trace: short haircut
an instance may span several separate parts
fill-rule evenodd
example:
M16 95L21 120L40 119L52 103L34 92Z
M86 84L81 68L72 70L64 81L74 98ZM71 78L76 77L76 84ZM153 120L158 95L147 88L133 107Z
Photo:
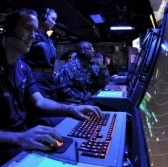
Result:
M88 41L81 41L77 43L76 48L76 52L79 53L83 50L83 44L86 43L91 43Z
M57 14L57 13L54 9L48 8L44 8L43 10L39 12L39 19L41 19L45 21L49 14L50 13L52 12Z
M31 9L25 8L21 8L23 9L16 10L11 12L6 16L4 24L4 28L3 33L5 34L2 34L6 37L14 35L13 34L13 32L17 23L20 19L21 15L26 14L30 15L29 14L36 16L38 19L38 16L36 12L37 11L35 11Z

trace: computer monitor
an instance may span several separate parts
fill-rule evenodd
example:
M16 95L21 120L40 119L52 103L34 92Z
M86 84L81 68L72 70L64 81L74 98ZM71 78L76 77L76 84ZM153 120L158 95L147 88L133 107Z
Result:
M162 40L158 54L157 60L154 69L143 97L140 102L136 108L134 113L133 118L134 143L137 148L134 147L134 160L135 166L142 167L163 167L167 166L168 162L168 44L167 39L168 41L168 19L166 14L164 19L165 23L162 28L163 32Z
M156 57L158 56L158 52L160 47L162 33L161 29L151 29L150 38L150 40L148 42L148 46L145 47L148 47L144 50L146 50L146 55L142 61L144 62L142 66L143 66L139 72L138 70L138 72L140 76L140 80L147 82L149 79L151 75L150 69L151 71L151 68L153 72L152 66L156 65L155 64Z
M168 108L168 73L167 75L168 69L168 58L167 56L168 52L163 50L163 52L160 56L158 60L153 74L148 87L142 100L139 106L140 118L141 116L143 131L144 129L144 135L147 147L147 151L149 156L150 163L152 167L159 166L165 166L168 162Z

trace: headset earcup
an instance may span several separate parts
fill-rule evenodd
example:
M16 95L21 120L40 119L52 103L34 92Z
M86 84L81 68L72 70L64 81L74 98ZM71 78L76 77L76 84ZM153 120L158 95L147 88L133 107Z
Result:
M16 22L14 18L13 20L13 17L10 18L8 17L6 22L4 23L3 34L7 37L11 36L13 33L15 26Z
M47 19L45 15L43 13L41 16L41 20L44 21L48 20Z
M80 54L83 54L84 52L85 51L81 48L79 51Z
M46 10L45 13L44 12L41 16L42 21L46 21L47 20L48 14L50 10L49 8L44 9Z
M83 45L83 42L81 42L80 46L81 50L80 48L80 53L83 54L84 52L82 45Z

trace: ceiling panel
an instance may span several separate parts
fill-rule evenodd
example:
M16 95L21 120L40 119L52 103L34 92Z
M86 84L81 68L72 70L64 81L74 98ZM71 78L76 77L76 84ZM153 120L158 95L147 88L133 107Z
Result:
M58 13L58 23L55 28L55 31L51 37L56 40L60 41L64 41L69 40L73 42L79 40L88 40L92 42L106 42L111 41L118 42L123 41L130 42L139 36L139 33L146 33L147 28L152 28L151 22L149 18L149 14L153 14L152 9L148 0L88 0L1 0L0 5L0 23L2 23L4 13L8 13L9 11L23 7L31 8L37 10L37 11L45 7L54 8ZM135 30L127 31L112 31L109 29L112 24L127 24L135 26ZM105 24L94 24L89 15L97 12L101 14L105 20ZM59 31L57 31L57 27L66 33L59 34Z

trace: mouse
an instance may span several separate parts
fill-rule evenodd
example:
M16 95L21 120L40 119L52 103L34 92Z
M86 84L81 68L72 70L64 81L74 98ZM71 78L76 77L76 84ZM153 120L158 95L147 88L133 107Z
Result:
M53 147L51 148L53 149L57 149L63 145L63 142L61 142L57 140L55 140L58 146L58 148L56 148L53 144L49 143L46 141L41 141L41 143L45 145Z
M54 145L45 141L42 141L42 143L50 146L51 148L51 150L46 152L53 153L53 152L56 153L64 153L69 147L73 142L73 139L68 137L64 137L63 135L63 142L61 142L57 140L55 140L57 143L58 147L56 147L58 148L54 147Z
M63 145L63 144L64 143L57 140L55 140L59 148L60 147ZM52 147L55 148L53 144L48 144Z
M57 140L56 141L56 142L58 146L59 147L63 145L63 141L61 142Z

